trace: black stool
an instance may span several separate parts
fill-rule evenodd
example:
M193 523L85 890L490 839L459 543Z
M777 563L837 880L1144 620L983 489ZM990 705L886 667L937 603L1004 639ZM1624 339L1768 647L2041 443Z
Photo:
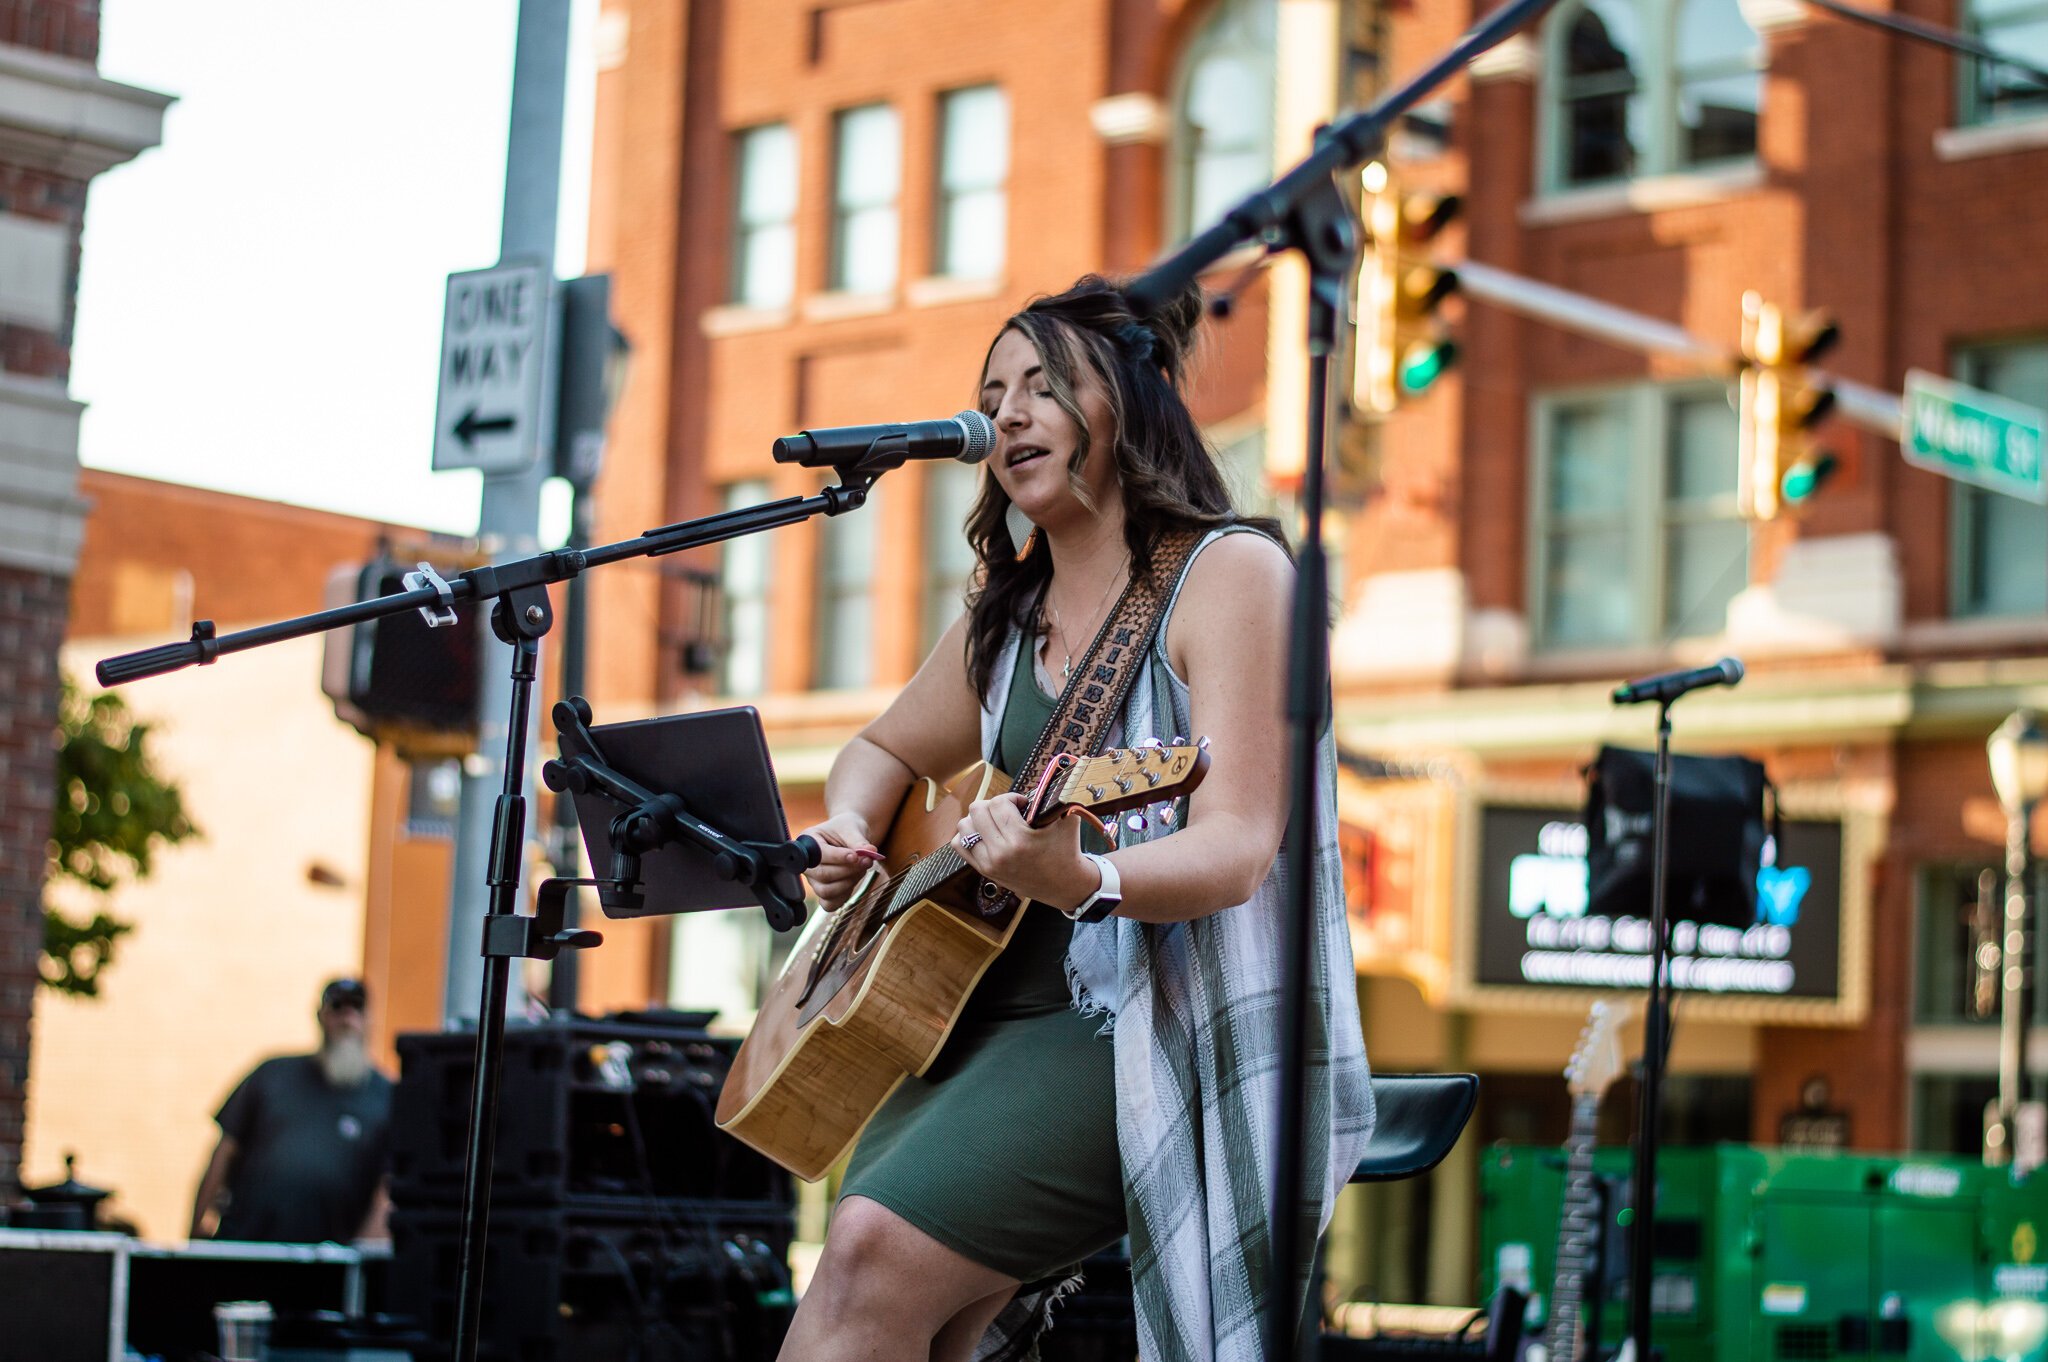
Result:
M1376 1124L1362 1160L1349 1180L1353 1182L1394 1181L1418 1176L1433 1169L1455 1146L1476 1105L1479 1078L1472 1074L1373 1074L1371 1080L1376 1109Z

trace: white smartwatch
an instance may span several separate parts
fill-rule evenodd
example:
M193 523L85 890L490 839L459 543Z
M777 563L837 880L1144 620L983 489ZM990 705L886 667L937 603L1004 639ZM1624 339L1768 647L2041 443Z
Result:
M1092 894L1067 914L1074 921L1084 923L1097 923L1111 916L1121 906L1122 900L1119 875L1115 866L1105 855L1085 851L1083 855L1097 867L1100 877L1100 885Z

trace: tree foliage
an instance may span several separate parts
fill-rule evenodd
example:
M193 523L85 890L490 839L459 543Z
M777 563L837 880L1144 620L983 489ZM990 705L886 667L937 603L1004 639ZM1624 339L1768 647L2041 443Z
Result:
M109 692L85 697L67 676L61 683L55 807L49 848L48 882L70 882L104 897L126 879L144 880L152 873L157 849L200 835L185 811L180 791L156 772L145 744L152 726L134 719L122 698ZM70 916L45 899L42 980L56 991L83 997L97 997L99 974L113 962L116 941L133 927L100 909L87 918Z

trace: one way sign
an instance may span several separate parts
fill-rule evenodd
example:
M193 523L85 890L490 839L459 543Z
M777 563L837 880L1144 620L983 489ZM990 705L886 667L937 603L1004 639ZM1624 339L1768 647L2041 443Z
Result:
M521 472L537 458L551 280L545 266L527 261L448 276L432 464L434 471L471 468L490 474Z

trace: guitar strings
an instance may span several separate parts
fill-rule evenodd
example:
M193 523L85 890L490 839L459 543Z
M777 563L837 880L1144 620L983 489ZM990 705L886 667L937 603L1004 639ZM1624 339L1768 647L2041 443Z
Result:
M917 892L907 896L912 903L928 896L930 891L962 870L973 869L949 842L900 873L890 875L863 895L858 906L847 905L853 911L842 910L822 941L818 953L820 973L837 961L845 942L863 937L879 917L883 922L899 913L899 890L914 878L920 881ZM1082 784L1097 765L1108 759L1099 756L1087 759L1061 783L1060 795L1067 796ZM1024 766L1027 773L1038 758L1036 753ZM944 865L936 875L931 874L934 864ZM1035 776L1029 782L1020 780L1019 785L1036 782Z

